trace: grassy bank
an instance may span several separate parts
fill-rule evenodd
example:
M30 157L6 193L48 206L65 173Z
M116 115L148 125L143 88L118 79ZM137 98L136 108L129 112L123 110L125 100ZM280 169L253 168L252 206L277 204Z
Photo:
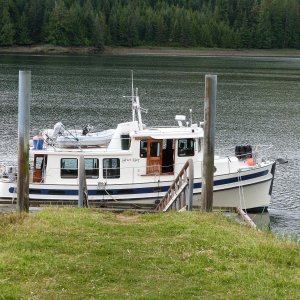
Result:
M296 299L300 297L300 247L295 242L278 240L270 234L256 231L227 219L218 214L185 213L136 215L128 213L122 214L102 213L85 209L67 208L63 209L51 209L29 216L0 216L0 246L0 298L7 299L247 299Z
M260 49L231 49L209 48L188 48L154 47L137 47L133 48L119 47L105 47L103 50L95 47L66 47L50 45L32 45L30 46L22 46L0 47L0 53L7 54L37 54L52 55L63 54L86 55L104 54L119 55L154 55L177 56L241 56L264 57L300 57L300 50L292 49L270 49L266 50Z

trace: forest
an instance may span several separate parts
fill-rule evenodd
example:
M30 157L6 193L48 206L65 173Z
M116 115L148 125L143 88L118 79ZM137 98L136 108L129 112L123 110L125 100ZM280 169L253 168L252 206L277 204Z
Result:
M300 48L300 0L0 0L0 46L43 44L66 46L91 46L101 49L106 46L123 46L127 47L148 46L191 47L248 48L270 49L275 48Z

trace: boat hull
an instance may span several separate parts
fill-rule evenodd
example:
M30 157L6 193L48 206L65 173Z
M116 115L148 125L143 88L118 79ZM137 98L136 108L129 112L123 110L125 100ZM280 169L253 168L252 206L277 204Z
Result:
M251 209L264 208L268 207L270 203L275 169L275 163L263 167L247 169L236 173L226 174L214 177L214 196L213 207L228 208L239 207L243 209ZM88 185L89 202L94 204L115 203L146 205L152 205L157 204L167 191L172 181L155 181L146 183L104 185L106 184ZM37 204L41 203L64 204L73 204L77 203L78 197L78 185L46 184L41 183L39 184L30 184L29 194L31 203ZM16 183L0 180L0 199L2 203L12 203L16 202ZM193 204L196 208L201 206L201 178L195 178L194 183L194 191Z

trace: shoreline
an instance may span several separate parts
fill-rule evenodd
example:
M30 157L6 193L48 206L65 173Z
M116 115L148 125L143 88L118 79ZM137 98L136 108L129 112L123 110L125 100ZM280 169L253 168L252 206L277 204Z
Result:
M116 55L142 55L165 56L225 56L248 57L300 57L300 50L292 49L272 49L268 50L258 49L236 49L202 48L167 48L161 47L145 48L123 48L113 48L107 49L103 52L106 53Z
M30 46L20 46L0 47L0 54L47 55L101 55L105 54L110 55L120 55L127 56L125 55L158 56L178 56L182 57L199 56L224 56L247 57L300 57L300 50L292 49L231 49L207 48L193 48L149 47L137 47L133 48L119 47L106 47L102 50L94 47L67 47L48 45L34 45Z

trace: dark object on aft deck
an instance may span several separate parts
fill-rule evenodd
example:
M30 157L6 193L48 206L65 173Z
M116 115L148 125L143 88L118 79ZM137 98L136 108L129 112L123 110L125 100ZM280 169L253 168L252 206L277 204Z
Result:
M236 146L235 149L235 156L240 160L242 160L248 158L252 158L252 146L250 145L247 145L243 146Z

